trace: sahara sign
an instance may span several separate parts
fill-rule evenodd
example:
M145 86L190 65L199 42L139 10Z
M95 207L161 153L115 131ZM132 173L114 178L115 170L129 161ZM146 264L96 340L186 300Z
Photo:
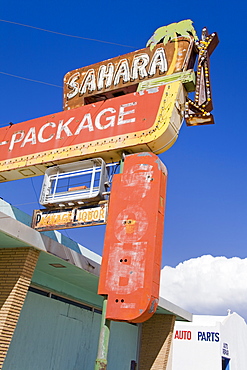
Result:
M64 110L71 109L87 103L105 99L109 97L112 98L127 93L136 91L138 83L158 77L167 75L186 70L190 61L191 55L191 49L193 45L193 39L190 37L179 37L172 42L165 45L158 45L153 49L147 48L139 50L95 64L68 72L65 76L64 81Z

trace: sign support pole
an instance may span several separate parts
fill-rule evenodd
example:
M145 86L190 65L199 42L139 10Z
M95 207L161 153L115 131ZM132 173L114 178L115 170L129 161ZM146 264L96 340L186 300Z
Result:
M99 339L98 348L97 358L95 364L95 370L106 370L107 368L107 360L108 350L110 335L110 328L111 320L107 319L106 318L107 300L107 296L104 296L102 311L101 326ZM118 172L122 173L123 172L124 160L124 155L122 155L122 159L120 161L120 171Z
M109 341L110 333L110 327L111 321L107 319L106 318L107 298L106 296L103 302L103 306L101 322L101 327L99 339L98 350L97 358L95 364L95 370L106 370L107 368L107 358Z

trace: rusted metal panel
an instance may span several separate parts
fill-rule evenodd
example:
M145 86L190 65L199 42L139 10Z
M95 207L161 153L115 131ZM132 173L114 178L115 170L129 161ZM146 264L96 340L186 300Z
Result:
M186 70L192 57L194 41L193 37L186 37L176 37L165 45L159 44L152 48L145 48L91 65L68 72L64 78L64 108L65 110L79 107L86 104L136 91L137 86L140 82Z
M76 208L57 210L35 210L33 214L32 223L33 228L39 231L57 230L61 229L87 226L100 225L106 224L108 207L108 202L97 207L85 208Z
M164 165L154 153L131 154L125 158L123 173L114 176L111 194L108 220L106 230L98 293L104 295L108 295L108 301L106 315L106 319L135 322L143 322L152 316L156 310L158 304L162 250L162 240L164 225L164 219L166 192L166 184L167 172ZM119 202L119 194L121 194L121 202Z
M122 150L127 150L131 152L150 151L160 153L168 149L176 141L183 118L182 114L185 102L186 92L180 80L165 85L107 100L98 102L75 109L65 111L6 127L0 128L0 182L40 175L45 172L46 168L55 164L69 163L78 160L100 156L107 162L112 162L121 159Z

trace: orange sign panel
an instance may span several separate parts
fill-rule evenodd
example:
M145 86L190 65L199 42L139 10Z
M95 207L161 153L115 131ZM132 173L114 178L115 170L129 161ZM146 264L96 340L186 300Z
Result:
M86 104L136 91L139 83L144 81L178 72L185 71L188 67L192 68L190 64L192 57L192 52L194 41L193 37L181 37L176 37L173 41L166 44L159 44L153 48L146 48L123 55L104 61L68 72L64 78L64 110L78 107Z
M115 175L113 180L105 238L98 293L104 295L108 295L106 319L135 322L143 322L153 315L158 305L162 248L162 235L163 237L167 173L166 168L157 156L152 153L140 153L127 156L124 162L124 170L122 174Z
M6 127L0 128L0 181L5 181L43 174L46 168L55 164L71 162L78 160L100 156L107 162L119 160L124 149L133 152L147 151L162 152L170 147L176 139L182 122L182 117L175 104L183 106L185 99L185 93L181 82L173 82L173 83L103 101L98 102L75 109L65 111Z

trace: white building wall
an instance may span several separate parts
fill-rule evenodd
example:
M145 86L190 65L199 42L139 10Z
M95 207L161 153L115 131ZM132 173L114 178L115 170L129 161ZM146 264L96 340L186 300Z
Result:
M247 370L247 327L244 319L235 313L234 313L226 317L225 321L222 322L221 327L221 354L223 357L230 358L230 370Z
M247 329L245 321L238 314L234 313L228 316L193 316L193 323L176 322L174 332L172 358L172 370L192 370L196 369L205 370L222 370L222 356L226 358L230 358L230 370L247 370Z
M186 370L198 369L203 370L221 370L220 345L219 330L218 326L190 325L190 323L176 324L174 332L173 343L173 370L177 370L181 369Z

